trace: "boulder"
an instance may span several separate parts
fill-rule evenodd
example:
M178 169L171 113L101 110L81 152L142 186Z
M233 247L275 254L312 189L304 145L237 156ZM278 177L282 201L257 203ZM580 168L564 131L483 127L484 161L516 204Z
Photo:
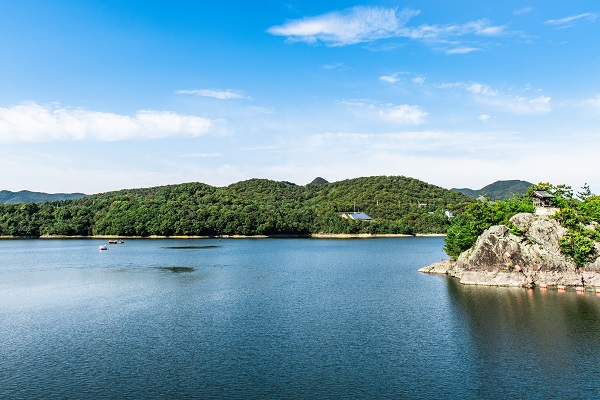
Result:
M453 263L449 260L444 261L438 262L426 267L419 269L419 272L429 273L442 274L448 274L453 265Z

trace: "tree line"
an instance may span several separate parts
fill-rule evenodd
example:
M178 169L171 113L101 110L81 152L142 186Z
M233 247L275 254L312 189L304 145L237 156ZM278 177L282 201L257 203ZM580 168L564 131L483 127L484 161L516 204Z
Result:
M473 201L465 196L415 179L401 176L378 176L302 186L291 183L260 179L247 180L224 187L216 187L200 183L189 183L138 189L129 189L87 196L80 199L41 203L0 204L0 236L21 236L36 237L44 235L82 236L103 235L128 236L152 236L291 235L307 235L315 233L333 233L412 234L445 233L451 223L445 211L460 212ZM356 210L364 212L372 217L373 221L357 221L341 218L339 214Z

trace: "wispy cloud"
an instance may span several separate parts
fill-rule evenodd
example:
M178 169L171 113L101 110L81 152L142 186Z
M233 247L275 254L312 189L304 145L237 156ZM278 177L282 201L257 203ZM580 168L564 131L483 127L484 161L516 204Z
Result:
M322 66L323 69L328 70L343 69L346 67L344 63L340 62L337 63L327 64L326 64Z
M417 85L423 85L425 82L425 77L421 75L416 75L409 72L396 72L386 75L381 75L378 79L382 81L390 84L394 84L405 81L401 77L403 76L406 78L406 82L411 82Z
M525 7L523 8L517 9L513 11L513 14L518 15L523 15L531 13L535 9L532 7Z
M392 84L396 83L401 80L396 76L392 75L388 75L390 76L381 76L380 75L379 80Z
M66 108L55 104L51 105L42 105L32 102L28 102L6 108L0 108L0 142L39 142L57 140L81 140L86 139L104 141L135 139L150 139L174 136L198 136L206 134L213 124L210 119L164 111L144 110L137 111L133 116L88 110L80 108Z
M469 22L462 24L430 25L422 25L415 28L403 28L399 33L399 35L414 39L433 40L438 40L444 38L472 35L488 37L499 36L507 34L506 26L493 25L488 19L480 19L480 20Z
M396 36L396 32L411 18L419 13L419 11L409 9L405 9L399 12L396 8L370 7L357 6L346 10L332 12L318 16L289 21L285 24L269 28L267 32L273 35L287 37L289 41L312 43L321 42L330 46L343 46L377 40Z
M525 96L520 94L503 93L485 84L474 82L467 83L463 82L458 82L454 83L445 83L436 86L441 89L460 89L471 93L478 102L492 108L516 114L541 114L550 112L552 109L551 98L543 95L532 97Z
M406 131L401 132L373 134L369 133L351 133L347 132L327 133L313 135L309 140L314 149L319 148L336 148L345 153L367 148L377 156L384 156L388 154L402 154L436 152L440 150L449 151L457 150L464 154L466 148L475 152L479 150L495 151L512 147L516 139L513 134L506 132L500 133L482 133L431 131L422 131L416 132ZM506 137L511 137L512 141L507 141Z
M252 99L240 91L229 89L222 90L218 89L190 89L188 90L178 90L174 93L180 94L184 94L200 96L213 98L221 100L238 99Z
M427 112L423 111L419 106L409 105L399 105L401 106L390 107L384 110L379 110L379 115L384 119L399 125L410 126L420 125L426 122Z
M426 118L429 114L417 105L410 105L406 104L400 105L386 104L382 104L378 102L364 99L351 99L338 102L346 107L349 111L356 115L361 119L381 121L391 123L395 125L410 126L420 125L426 123Z
M595 97L584 100L584 102L583 103L588 106L596 107L596 108L600 109L600 95L598 95Z
M451 37L460 37L470 35L485 37L491 37L505 35L507 31L505 26L493 25L487 18L462 24L432 25L421 25L417 27L408 27L407 23L421 11L406 8L400 11L396 8L358 6L344 10L331 12L318 16L289 21L285 24L269 28L267 32L274 35L286 37L289 42L303 42L312 44L321 43L331 47L373 42L381 39L398 38L406 38L428 42L439 42ZM464 46L457 46L463 54L478 49ZM453 54L461 54L458 49Z
M380 80L387 83L394 84L400 81L401 80L399 76L402 74L399 72L397 72L389 75L383 75L379 77L379 81Z
M425 82L425 77L421 75L418 75L413 78L412 77L412 82L418 85L423 85Z
M183 154L182 157L189 158L207 158L222 157L222 154L220 153L186 153L188 154Z
M553 19L545 21L545 25L549 25L563 28L573 26L576 22L581 21L595 21L599 15L595 13L591 13L587 12L589 13L584 13L580 14L558 19Z
M455 54L466 54L482 50L482 49L474 47L455 47L457 48L452 48L447 50L446 53L450 55Z
M267 107L257 106L251 106L246 108L248 111L254 114L258 114L269 115L273 114L276 112L272 109Z

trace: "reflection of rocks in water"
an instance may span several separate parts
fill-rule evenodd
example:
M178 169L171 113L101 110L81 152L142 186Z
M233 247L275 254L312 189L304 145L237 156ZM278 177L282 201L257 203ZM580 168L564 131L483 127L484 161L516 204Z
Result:
M165 246L161 248L166 249L176 249L181 250L200 249L207 249L218 248L222 246L212 245L206 245L200 246L190 245L188 246Z
M555 360L570 361L564 359L575 356L580 352L596 351L600 349L583 348L592 343L600 343L600 298L590 294L578 294L574 292L543 291L538 289L508 288L463 285L451 277L448 281L448 293L468 327L479 357L493 357L499 354L506 354L507 347L515 357L529 357L539 369L559 368Z
M163 270L167 270L176 273L182 273L191 272L195 271L195 268L191 267L175 266L171 266L173 267L160 267L159 269Z

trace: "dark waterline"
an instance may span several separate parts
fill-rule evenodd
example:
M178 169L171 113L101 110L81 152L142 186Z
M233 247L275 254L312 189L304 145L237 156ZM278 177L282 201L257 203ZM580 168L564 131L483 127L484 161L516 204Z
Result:
M450 278L416 273L418 268L444 258L442 238L389 238L370 240L259 239L255 240L135 240L99 252L96 247L103 241L71 240L0 241L0 399L94 399L117 398L146 399L229 398L252 399L277 398L304 399L437 398L590 398L599 397L600 297L565 292L461 286Z

